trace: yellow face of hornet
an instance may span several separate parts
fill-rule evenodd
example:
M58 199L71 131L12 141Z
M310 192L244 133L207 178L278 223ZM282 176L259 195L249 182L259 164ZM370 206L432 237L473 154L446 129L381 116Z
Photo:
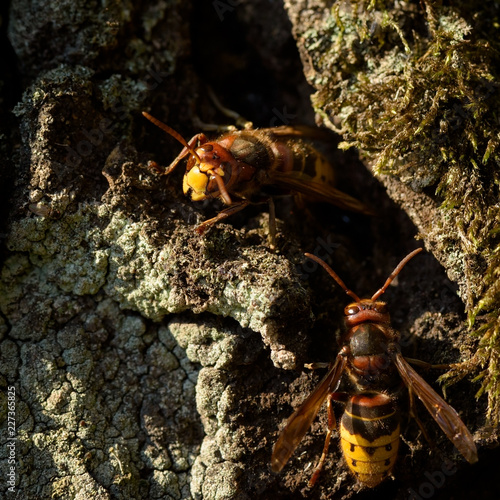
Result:
M193 201L200 201L209 198L215 198L220 197L226 204L230 204L231 200L224 197L225 193L221 193L220 186L217 181L216 177L223 182L226 175L224 168L220 167L215 168L211 165L203 163L196 164L192 167L187 169L183 181L183 191L185 195L190 196Z
M191 156L188 162L183 181L183 191L185 195L190 196L193 201L200 201L209 198L216 198L220 197L223 202L229 206L232 202L225 188L231 177L231 161L235 161L231 154L218 144L214 143L206 143L195 150L197 157Z
M200 201L206 199L208 194L209 175L205 172L201 171L198 165L196 165L186 172L183 179L183 191L185 195L189 195L193 201Z

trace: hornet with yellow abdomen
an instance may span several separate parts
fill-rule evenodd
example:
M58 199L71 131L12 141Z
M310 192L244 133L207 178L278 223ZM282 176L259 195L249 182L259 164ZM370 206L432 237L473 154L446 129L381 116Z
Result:
M409 260L423 249L417 249L405 257L394 270L381 288L369 299L361 299L349 289L327 264L314 255L305 255L320 264L354 301L344 309L346 330L341 341L342 347L334 362L329 364L329 371L313 392L288 420L274 447L271 462L273 472L281 471L311 425L324 401L328 401L328 429L322 455L309 483L314 486L325 461L332 433L337 426L332 401L342 401L346 404L340 423L340 434L341 448L347 465L359 482L368 487L375 487L391 474L397 455L400 431L397 397L402 381L411 394L419 398L445 434L469 463L475 463L478 459L476 446L470 433L458 415L410 365L401 353L399 345L400 335L391 326L387 304L378 299ZM351 393L337 392L343 373L349 374L355 389ZM410 405L414 404L411 396Z
M357 200L333 187L333 169L326 159L304 139L316 139L321 133L317 129L310 127L299 127L283 126L272 128L235 130L227 133L212 142L202 133L196 134L188 143L175 130L143 111L145 117L184 145L184 149L163 173L169 175L185 157L189 156L183 183L183 191L194 201L209 199L220 199L227 207L215 217L200 224L196 229L200 234L211 226L246 207L251 203L271 202L272 196L283 194L298 194L313 201L326 202L344 209L361 212L368 212L363 204Z

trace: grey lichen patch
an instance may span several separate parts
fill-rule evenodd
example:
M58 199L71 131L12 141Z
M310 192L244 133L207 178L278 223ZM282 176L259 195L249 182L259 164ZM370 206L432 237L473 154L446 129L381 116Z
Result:
M104 488L97 484L95 482L90 474L86 473L87 474L83 474L82 480L75 484L75 500L84 500L88 498L94 498L98 500L103 499L109 499L110 495ZM68 490L65 486L61 489L62 495L66 495Z
M213 368L206 367L201 370L198 379L199 387L204 389L197 392L197 407L204 420L206 434L214 434L224 419L224 413L219 414L219 404L229 381L227 380L228 376L224 371Z
M257 488L253 468L248 466L257 450L254 467L260 471L260 482L269 481L268 461L269 450L260 436L268 432L267 427L270 421L268 412L274 413L273 403L262 395L273 376L273 369L262 341L256 333L235 323L203 316L204 321L180 317L172 319L168 325L168 331L186 351L187 356L193 361L202 365L196 384L196 404L205 433L200 452L193 465L192 472L191 492L194 498L213 500L220 498L250 498ZM263 397L266 403L258 404Z
M210 465L205 472L206 479L201 486L201 489L195 494L195 498L200 498L218 500L229 500L235 497L234 485L237 483L238 479L242 472L242 469L238 465L225 462L223 463ZM246 496L242 496L242 498L246 498Z
M70 476L55 479L53 483L53 498L61 498L70 496L76 500L84 500L91 498L98 500L107 500L111 498L107 490L95 482L95 481L89 473L85 472L78 477L78 480L75 480Z
M186 354L192 362L200 363L204 367L212 366L217 369L228 368L236 362L236 358L238 354L243 354L249 363L255 355L253 349L250 353L246 348L247 344L244 339L249 337L248 333L245 335L244 329L240 327L237 332L227 328L221 328L221 325L211 324L206 323L201 325L196 323L187 321L179 322L172 321L169 325L169 329L179 344L186 352Z
M189 481L189 471L199 445L199 432L194 404L194 383L197 372L174 341L163 336L160 343L156 328L150 328L142 317L123 313L117 303L99 292L107 277L107 251L103 253L104 238L97 226L104 221L96 205L86 205L78 212L54 221L38 217L22 220L13 225L8 241L11 253L2 270L0 305L7 329L0 348L2 356L2 378L16 388L18 425L19 474L24 480L23 491L29 497L32 490L45 497L67 497L77 491L90 491L105 499L105 492L114 491L115 498L182 498ZM140 470L152 467L142 450L150 447L157 451L150 483L140 478ZM99 264L101 255L105 255L105 266ZM189 435L179 429L191 428ZM150 435L149 441L137 436Z
M213 475L230 469L238 478L251 449L264 446L255 442L253 423L241 422L240 405L243 398L253 402L263 382L249 383L249 393L242 394L234 385L249 378L238 370L265 362L266 368L258 377L269 376L269 351L263 352L264 343L285 354L283 366L294 366L295 352L288 351L282 340L298 345L311 316L306 291L295 284L290 262L264 248L246 248L229 262L214 259L213 239L201 240L190 228L173 233L162 248L155 245L145 230L147 226L106 205L83 204L73 213L66 213L54 220L34 215L14 223L6 243L11 253L2 270L0 307L10 327L1 347L5 356L19 354L19 362L9 366L2 376L21 382L20 392L33 412L22 438L25 462L52 463L51 452L68 454L65 460L57 458L53 465L55 480L42 488L46 494L73 491L83 470L91 473L95 482L89 488L115 491L119 498L139 497L149 490L161 499L160 491L172 498L185 498L189 489L198 496L197 484L223 482L222 492L232 486L234 493L243 487ZM223 322L179 319L172 321L168 328L153 326L148 319L160 320L170 313L187 311L233 317L233 321ZM207 437L216 443L215 457L198 458L201 431L198 412ZM36 486L42 470L28 476L26 491ZM196 470L205 477L191 479L191 467L201 461ZM58 472L64 467L73 478L65 482ZM58 438L69 442L64 450L55 445ZM200 377L192 362L204 366ZM145 482L142 475L145 468L152 471ZM32 438L36 436L36 459ZM212 467L219 462L225 467Z
M186 351L191 360L199 362L204 366L198 377L196 396L197 409L201 416L206 436L203 441L202 450L193 467L193 480L191 486L191 490L195 498L216 498L218 488L214 491L202 491L202 486L208 482L225 482L228 477L219 477L220 470L209 468L215 463L219 464L224 460L221 453L220 444L215 437L219 431L226 433L230 430L225 427L225 415L219 412L219 402L227 387L230 376L226 370L213 367L218 366L227 368L235 362L232 350L228 349L227 340L232 336L229 331L224 332L213 324L200 325L183 321L178 322L174 320L169 325L169 329ZM231 485L228 495L235 495L237 485L229 483L226 488ZM231 468L234 464L226 462L227 466Z
M179 367L179 362L176 356L172 353L164 346L160 344L161 345L153 345L148 349L146 357L148 366L153 370L156 368L160 371L170 371L175 369Z
M176 499L186 498L181 493L178 476L173 471L155 471L152 477L152 487L150 491L150 498L157 499L167 498Z
M297 344L310 319L306 292L288 261L270 252L247 249L238 260L214 264L205 248L205 242L190 232L175 233L162 248L155 247L144 232L144 225L133 221L120 212L110 213L106 206L88 204L80 206L77 212L65 215L54 221L40 217L27 218L13 224L7 243L12 255L4 268L5 280L9 280L9 273L28 272L22 266L29 266L21 252L29 254L31 281L42 280L54 295L58 289L77 295L94 295L101 289L124 309L138 310L143 316L159 321L166 315L190 309L197 313L206 312L234 318L241 326L261 333L265 343L271 347L273 360L280 366L293 367L296 363L294 354L286 349L281 338L285 327L278 318L287 316L287 309L298 319L291 345ZM193 256L185 255L186 246L196 243ZM47 309L42 301L37 307L42 315ZM12 294L14 289L8 289L5 298ZM229 276L226 270L230 264L232 269Z
M220 453L220 444L214 436L207 436L204 440L199 456L193 466L192 473L193 477L191 485L191 491L193 498L211 500L238 498L251 498L247 494L238 487L240 477L244 474L244 466L229 460L224 460ZM222 429L220 435L224 434Z
M95 294L104 285L107 272L109 250L100 247L104 241L95 226L97 213L96 207L88 206L73 214L68 215L54 222L42 217L26 218L14 224L7 240L7 245L12 252L29 252L30 258L37 273L41 273L47 283L52 283L64 291L79 295Z
M18 302L6 303L2 293L2 312L10 323L9 338L3 340L0 347L2 355L1 376L16 389L16 418L18 437L18 475L23 478L24 495L64 498L82 491L95 492L97 498L104 498L112 490L115 498L184 498L189 479L189 471L199 446L200 431L194 404L194 385L188 377L196 379L196 370L171 338L160 343L157 329L138 316L120 313L120 308L109 299L86 300L81 297L67 295L64 301L60 293L46 296L47 314L39 328L45 332L42 338L38 336L14 335L20 318L19 309L25 307L24 316L34 322L37 318L37 311ZM15 278L9 273L10 298L25 295L25 301L36 300L37 295L22 293L37 286L47 291L49 284L32 280L31 273L21 272ZM141 478L141 471L146 468L151 471L147 480ZM27 266L9 266L26 271ZM156 457L153 462L146 458L152 454ZM2 422L5 409L2 405Z
M197 86L189 68L172 78L179 59L188 53L186 14L190 3L168 2L150 3L146 6L124 3L89 9L88 3L20 2L10 12L8 32L24 81L30 81L14 111L20 128L13 137L15 162L15 190L0 285L1 382L15 385L17 401L19 495L29 498L190 498L191 469L199 453L203 432L195 404L198 397L205 421L214 420L213 436L222 455L221 467L206 476L211 494L228 496L229 488L236 489L225 472L241 470L252 446L250 422L239 432L239 402L252 406L260 385L248 383L248 395L233 387L245 375L230 375L222 389L223 397L213 416L203 393L212 382L209 376L199 385L197 363L220 370L249 366L258 354L263 367L271 354L261 349L267 344L277 365L293 367L305 350L305 333L312 319L308 296L287 259L270 253L258 237L245 244L245 232L225 227L199 238L193 231L192 208L182 197L181 189L151 181L142 152L126 156L123 169L124 189L120 192L101 175L114 160L113 150L147 149L138 115L154 101L163 114L190 122L189 112L178 113L168 100L191 109ZM180 313L205 313L232 318L186 339L192 362L167 327L157 324L173 312Z

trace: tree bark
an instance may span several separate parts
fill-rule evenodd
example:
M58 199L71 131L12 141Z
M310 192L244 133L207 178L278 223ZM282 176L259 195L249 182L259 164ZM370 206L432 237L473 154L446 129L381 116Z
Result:
M215 202L193 203L182 194L182 167L165 179L147 165L152 160L167 166L183 147L144 119L140 112L146 110L180 132L187 140L200 131L198 123L228 123L209 98L209 85L222 102L262 128L286 124L315 124L310 98L312 82L318 97L325 89L304 62L323 53L301 43L309 22L326 15L324 2L287 2L255 1L122 3L14 1L2 16L6 58L2 73L1 185L3 197L2 269L0 288L0 348L2 385L2 429L6 429L14 400L15 414L14 489L4 480L0 487L4 498L154 498L169 499L350 498L359 491L333 442L323 475L313 491L306 489L311 469L321 452L327 417L322 414L280 476L270 472L271 449L285 420L313 389L323 374L303 370L303 363L330 361L336 354L346 296L325 273L302 256L305 251L324 257L356 294L371 296L383 283L399 260L417 245L417 232L430 253L416 257L384 296L392 310L394 327L402 331L404 354L437 364L471 359L478 345L467 329L465 309L468 282L455 264L465 253L453 260L435 242L452 234L455 226L440 222L438 231L430 231L436 220L445 221L436 198L386 175L375 178L355 153L338 151L339 137L332 133L331 142L320 147L337 168L339 187L377 210L377 217L352 214L327 206L299 207L287 199L277 200L279 253L269 251L267 213L261 206L251 207L199 237L193 228L222 208ZM452 460L454 471L436 491L456 494L476 471L458 458L455 449L422 412L421 418L441 451L430 454L414 422L404 426L405 441L393 480L382 485L388 498L403 498L429 480L426 475ZM480 385L465 379L447 389L447 397L482 445L498 445L498 430L485 428L486 398L472 399ZM2 470L9 470L9 447L2 446ZM431 383L439 376L432 372L424 375ZM495 487L485 480L485 496ZM327 112L316 101L316 111Z

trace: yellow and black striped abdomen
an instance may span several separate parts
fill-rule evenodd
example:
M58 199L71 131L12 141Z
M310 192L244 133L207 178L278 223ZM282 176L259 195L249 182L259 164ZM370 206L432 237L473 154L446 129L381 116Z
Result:
M353 396L348 402L340 424L341 448L348 466L360 482L370 487L374 487L384 480L390 473L396 460L399 443L400 428L399 421L399 413L393 400L384 393L364 393Z

